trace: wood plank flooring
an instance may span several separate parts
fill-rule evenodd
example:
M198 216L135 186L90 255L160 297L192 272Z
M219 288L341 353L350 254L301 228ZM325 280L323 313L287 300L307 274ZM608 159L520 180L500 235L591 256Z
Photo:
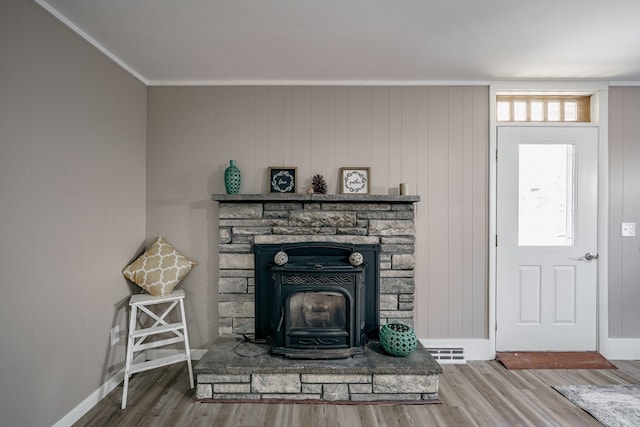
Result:
M479 361L461 365L443 365L439 394L442 404L416 405L340 405L324 404L197 403L193 401L195 389L189 389L186 365L175 365L134 375L130 382L128 408L120 410L122 386L118 387L80 419L74 426L131 426L174 427L178 426L253 427L275 426L280 427L365 427L400 426L404 427L449 426L601 426L598 422L552 389L550 385L640 383L640 361L614 361L619 369L597 370L531 370L509 371L496 361Z

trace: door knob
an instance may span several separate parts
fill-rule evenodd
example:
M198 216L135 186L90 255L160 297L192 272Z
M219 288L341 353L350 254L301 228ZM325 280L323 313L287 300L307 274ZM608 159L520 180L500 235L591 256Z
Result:
M592 254L591 252L587 252L584 256L584 259L588 261L592 261L593 260L598 259L599 255L597 254Z

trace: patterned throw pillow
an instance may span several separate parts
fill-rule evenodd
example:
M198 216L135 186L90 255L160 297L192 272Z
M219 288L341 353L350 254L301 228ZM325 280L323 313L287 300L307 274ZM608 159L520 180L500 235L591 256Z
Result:
M123 270L123 275L153 296L165 296L170 294L173 289L192 268L198 264L185 257L172 247L164 238L160 236L155 241L147 250Z

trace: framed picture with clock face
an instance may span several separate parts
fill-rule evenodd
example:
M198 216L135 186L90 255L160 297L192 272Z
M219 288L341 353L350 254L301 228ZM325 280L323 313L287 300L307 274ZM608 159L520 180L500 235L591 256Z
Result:
M340 171L341 188L343 194L368 194L370 187L370 168L366 167L342 167Z
M269 177L270 181L269 185L271 193L296 193L296 177L297 167L269 167Z

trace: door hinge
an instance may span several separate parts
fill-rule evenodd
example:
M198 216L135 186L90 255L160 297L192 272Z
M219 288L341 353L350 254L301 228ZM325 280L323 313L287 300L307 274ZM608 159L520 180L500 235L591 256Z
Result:
M495 239L495 245L497 248L498 244L498 237L496 234Z

